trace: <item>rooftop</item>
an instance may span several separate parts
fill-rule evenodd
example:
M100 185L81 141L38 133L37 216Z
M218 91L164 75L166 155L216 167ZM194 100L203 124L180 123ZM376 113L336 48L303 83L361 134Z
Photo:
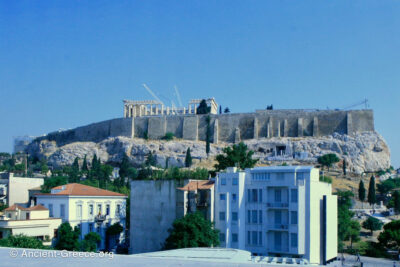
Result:
M51 193L39 193L35 195L42 195L67 196L113 196L126 197L126 195L114 192L107 190L94 187L76 183L72 183L70 184L62 185L55 187L51 189Z
M208 180L201 180L193 181L193 180L184 186L185 187L177 188L183 191L189 191L204 190L211 189L214 185L214 181Z
M41 205L40 204L29 208L26 208L16 204L13 205L5 209L5 211L16 211L18 208L18 210L31 211L35 211L48 210L48 209Z

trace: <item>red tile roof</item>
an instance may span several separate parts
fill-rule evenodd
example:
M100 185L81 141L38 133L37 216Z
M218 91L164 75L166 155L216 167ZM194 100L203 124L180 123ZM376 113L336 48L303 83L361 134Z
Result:
M72 184L68 184L59 186L52 188L52 190L62 190L56 193L44 194L39 193L35 195L60 195L81 196L117 196L126 197L126 195L94 187L76 183L70 183Z
M5 211L16 211L18 207L19 210L29 211L33 211L48 210L48 209L41 205L37 205L29 208L26 208L16 204L13 205L5 209Z
M200 180L196 181L191 181L183 187L177 189L179 189L183 191L187 191L204 190L211 189L214 185L214 181L206 180Z

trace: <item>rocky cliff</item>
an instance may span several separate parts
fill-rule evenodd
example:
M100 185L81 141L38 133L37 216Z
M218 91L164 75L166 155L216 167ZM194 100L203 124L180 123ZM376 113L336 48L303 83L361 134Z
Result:
M375 132L362 132L354 136L337 134L321 137L291 137L269 138L245 141L249 148L255 151L255 158L259 159L260 164L278 164L283 162L298 164L312 164L316 162L317 157L329 153L336 153L341 158L347 160L348 171L356 173L375 171L388 168L390 164L390 151L383 137ZM195 163L206 159L205 143L200 141L176 140L171 141L147 140L137 138L117 137L111 137L97 143L93 142L76 142L58 146L55 141L42 140L31 143L27 148L27 152L40 158L46 157L53 166L60 166L72 163L75 157L83 158L86 154L89 161L94 153L104 162L120 162L123 152L127 154L135 165L141 165L150 151L155 154L158 164L164 167L168 158L168 166L183 166L187 148L190 147ZM230 144L222 143L211 145L210 158L222 152L222 149Z

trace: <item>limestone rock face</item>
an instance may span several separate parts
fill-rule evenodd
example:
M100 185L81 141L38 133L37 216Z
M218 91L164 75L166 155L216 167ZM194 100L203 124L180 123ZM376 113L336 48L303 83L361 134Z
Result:
M260 164L277 164L283 162L301 164L315 164L318 157L328 153L335 153L342 159L346 160L349 172L360 173L367 171L375 171L388 168L390 164L390 151L383 137L375 132L364 132L353 136L337 134L321 137L280 137L246 140L245 142L251 150L255 151L254 157L259 159ZM197 162L207 157L205 150L205 142L182 140L164 141L122 137L111 137L97 143L91 142L79 142L71 143L58 147L55 141L42 140L38 142L32 142L28 147L27 152L31 155L35 155L41 158L45 157L55 167L73 163L75 157L83 158L86 154L89 161L95 153L103 162L120 162L124 153L129 156L133 164L139 166L144 163L147 153L152 152L155 156L158 165L165 167L168 160L168 167L175 166L184 167L186 149L190 146L192 158ZM211 145L210 156L213 157L222 152L223 148L232 144L220 143Z

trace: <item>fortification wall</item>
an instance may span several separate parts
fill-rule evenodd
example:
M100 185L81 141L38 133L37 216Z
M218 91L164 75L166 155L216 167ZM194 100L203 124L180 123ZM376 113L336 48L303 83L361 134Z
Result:
M330 110L319 111L315 110L260 110L253 113L245 113L210 115L185 115L152 116L129 118L122 118L105 121L61 132L52 133L40 138L56 141L57 145L79 141L91 141L98 142L109 137L118 136L158 139L162 138L168 132L173 133L176 137L191 140L206 141L207 126L206 117L210 116L210 129L211 141L215 143L222 142L234 143L242 140L277 137L327 136L336 132L342 134L352 134L365 131L374 131L373 110L354 110L350 111Z

